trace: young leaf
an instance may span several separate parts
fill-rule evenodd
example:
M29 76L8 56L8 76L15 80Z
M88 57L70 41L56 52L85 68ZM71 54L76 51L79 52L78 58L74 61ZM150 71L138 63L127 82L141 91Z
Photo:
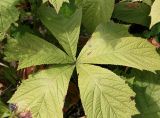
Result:
M58 118L62 118L63 116L63 114L62 109L64 104L65 96L67 92L69 81L73 71L74 67L75 66L59 66L53 65L55 66L47 70L42 71L34 75L31 75L29 79L25 81L22 82L22 83L14 95L10 100L9 103L13 103L17 105L18 111L16 112L19 112L30 111L32 115L32 118L53 118L51 117Z
M111 16L114 8L114 0L84 0L82 1L83 13L83 24L89 32L94 32L95 28L101 23L105 22L110 21Z
M160 100L159 102L160 96L160 72L155 73L157 74L151 72L145 71L144 71L135 70L131 72L135 75L135 81L133 86L136 93L137 94L135 99L136 99L137 106L138 110L139 108L140 114L135 116L134 118L159 118L160 116Z
M13 23L18 19L19 15L19 13L15 6L14 7L15 3L19 0L0 0L0 35L7 31L8 29L12 23Z
M155 1L152 6L150 15L151 17L151 23L150 27L151 27L157 23L160 22L160 0L155 0Z
M76 10L74 14L68 18L64 17L60 15L57 15L54 10L50 7L48 7L42 6L39 11L39 15L41 20L43 23L51 32L57 39L59 42L63 47L69 56L70 56L75 60L76 60L75 55L76 57L77 45L79 37L81 21L82 14L82 10L80 9Z
M141 38L129 36L127 29L127 28L122 25L120 25L112 23L110 23L106 24L100 25L92 36L92 38L90 39L82 50L78 58L79 63L83 63L100 64L108 64L119 65L123 65L135 68L149 70L153 71L155 70L159 70L160 66L160 56L157 52L155 47L145 40Z
M135 102L130 97L135 96L135 94L125 82L124 80L123 80L118 76L112 72L106 69L97 66L84 64L79 64L77 67L78 72L79 76L79 85L82 103L83 103L85 111L87 118L129 118L133 115L137 113L138 113L135 106Z
M9 61L19 61L19 65L18 69L23 69L21 68L29 67L34 65L49 64L57 64L72 63L72 59L66 54L55 46L44 40L36 36L29 33L25 33L25 34L17 39L13 39L9 40L8 44L6 45L5 52L6 57L5 59Z
M150 13L150 6L146 5L148 4L137 2L119 2L121 3L117 3L115 6L115 7L112 17L117 19L128 23L132 23L139 24L145 26L149 26L150 24L151 19L150 16L148 16Z

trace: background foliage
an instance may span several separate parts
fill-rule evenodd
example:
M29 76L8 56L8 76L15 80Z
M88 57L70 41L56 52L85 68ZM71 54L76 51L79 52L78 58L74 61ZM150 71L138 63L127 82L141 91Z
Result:
M0 89L0 118L49 118L53 117L58 118L75 118L79 117L96 118L160 118L160 104L159 100L160 92L160 57L159 53L160 41L160 0L143 0L139 1L135 0L126 1L114 0L1 0L0 3Z

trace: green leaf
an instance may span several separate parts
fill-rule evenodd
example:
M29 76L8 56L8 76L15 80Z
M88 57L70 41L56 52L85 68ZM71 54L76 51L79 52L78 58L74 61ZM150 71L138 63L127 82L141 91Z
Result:
M5 33L1 33L0 31L0 41L2 41L5 37Z
M136 95L135 94L125 82L124 80L123 80L118 76L112 72L106 69L97 66L84 64L80 64L77 66L79 77L79 86L80 90L81 98L85 111L87 118L130 118L132 114L133 115L137 113L138 113L135 106L135 102L131 100L131 97Z
M155 1L152 6L150 15L151 17L151 23L150 27L151 27L157 23L160 22L160 0L155 0Z
M72 3L68 4L70 3L64 3L62 6L61 10L59 11L59 15L63 15L65 17L70 17L73 13L74 15L75 10L76 12L77 6Z
M43 2L44 3L48 1L53 5L57 13L58 13L60 9L62 6L63 2L68 2L69 4L69 0L42 0Z
M69 0L49 0L49 1L54 7L57 13L58 13L64 1L65 2L69 2Z
M86 28L88 31L92 33L100 23L111 21L110 20L114 7L114 2L116 1L112 0L83 0L82 4L83 10L83 24Z
M151 10L150 6L146 5L148 4L137 2L119 2L121 3L117 3L115 6L114 11L112 17L117 19L128 23L132 23L139 24L145 26L149 26L150 24L151 19L150 16L148 16L150 13L150 8Z
M83 0L72 0L74 1L71 0L71 3L74 2L76 6L77 5L78 7L82 6Z
M43 3L47 2L49 0L42 0Z
M150 36L154 37L155 36L159 34L160 32L160 22L156 24L151 28L150 32Z
M133 87L134 85L134 90L136 93L136 101L137 107L139 110L141 114L135 116L134 118L159 118L160 116L160 103L159 98L160 100L160 72L155 73L157 74L151 72L145 71L144 71L135 70L131 72L135 75L135 81Z
M65 50L69 56L71 56L75 61L76 59L76 57L77 45L79 37L80 27L81 23L82 11L81 9L78 9L72 16L68 17L67 18L61 15L57 15L54 10L50 7L48 7L42 6L39 11L39 15L42 22L51 32L54 35Z
M100 25L92 36L92 38L90 39L82 50L78 58L78 62L81 63L101 64L105 64L122 65L140 69L143 70L152 70L150 71L159 70L160 68L160 55L157 53L156 48L144 39L137 37L133 37L128 35L127 27L126 27L122 25L111 23L107 23L109 24L104 24Z
M74 67L75 66L66 66L68 65L59 66L53 65L55 66L47 70L44 70L34 75L31 75L29 79L25 81L24 80L18 89L9 102L9 103L13 103L17 105L18 109L17 113L18 112L30 111L32 115L32 118L63 118L63 114L62 109L64 104L65 96L67 92L68 86Z
M144 0L142 1L150 6L152 6L152 5L155 0Z
M44 64L59 64L72 63L72 59L66 54L55 46L48 42L36 36L29 33L26 33L24 34L16 40L17 39L13 39L9 40L9 41L5 48L5 53L6 57L5 59L9 61L19 61L19 65L18 69L21 69L27 67Z
M9 110L5 104L1 101L1 98L0 101L0 118L5 118L10 116L11 114Z
M14 23L17 19L18 21L19 13L15 6L14 7L15 3L19 0L0 0L0 35L4 34L8 29L12 23Z

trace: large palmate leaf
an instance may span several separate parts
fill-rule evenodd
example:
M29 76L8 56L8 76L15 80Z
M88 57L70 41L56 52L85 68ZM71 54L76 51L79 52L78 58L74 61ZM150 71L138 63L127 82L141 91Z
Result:
M13 39L9 40L8 44L6 46L5 50L6 60L11 61L19 61L19 69L26 68L24 67L29 67L34 65L49 64L58 64L71 63L72 61L72 59L66 54L55 46L48 42L36 36L29 33L26 33L17 39Z
M130 118L132 114L133 115L137 113L138 113L135 107L135 102L130 98L136 95L135 94L125 82L125 81L112 72L106 69L97 66L85 64L81 64L77 66L77 67L79 78L79 86L80 90L81 98L85 111L87 118Z
M100 25L92 36L92 38L90 39L82 50L77 60L81 63L103 64L123 65L140 69L153 70L159 70L160 66L160 55L156 52L156 48L150 44L150 43L145 40L141 38L129 36L127 32L127 28L121 25L110 23L106 24Z
M160 100L159 102L160 96L160 72L156 73L157 74L146 71L141 71L137 70L135 71L134 69L133 73L135 76L135 81L133 87L134 85L134 90L136 93L137 94L136 97L137 108L138 108L141 114L135 116L134 118L159 118L160 116Z
M152 6L150 15L151 17L151 26L149 27L151 27L157 23L160 22L160 0L155 0L155 1Z
M39 15L41 20L43 23L51 32L57 39L62 46L65 50L69 56L70 56L75 60L76 60L75 55L76 57L77 45L79 37L80 28L82 15L82 10L80 9L77 10L73 15L68 18L66 18L60 15L57 15L54 10L50 7L48 7L42 6L39 11Z
M14 95L9 102L11 103L15 103L18 107L18 111L16 112L29 111L30 111L32 115L32 118L62 118L63 116L63 114L62 109L64 104L65 96L67 92L69 81L73 71L74 67L75 66L59 66L53 65L55 66L47 70L42 71L34 75L31 75L29 79L30 80L23 81L22 83Z
M0 0L0 35L3 35L4 31L5 33L6 31L10 26L12 22L13 23L18 19L19 13L15 6L14 6L16 1L19 1L17 0Z
M114 5L114 0L83 0L81 4L83 8L83 24L86 28L88 31L93 32L95 29L100 23L110 21L111 16L113 11Z
M49 0L49 1L54 7L57 12L58 13L64 1L65 2L69 2L69 0ZM42 0L46 2L48 0Z
M119 2L121 3L117 3L115 6L115 7L112 17L122 21L124 21L128 23L132 23L139 24L144 26L148 26L150 25L150 21L151 19L149 15L150 13L150 6L144 3L136 2Z

